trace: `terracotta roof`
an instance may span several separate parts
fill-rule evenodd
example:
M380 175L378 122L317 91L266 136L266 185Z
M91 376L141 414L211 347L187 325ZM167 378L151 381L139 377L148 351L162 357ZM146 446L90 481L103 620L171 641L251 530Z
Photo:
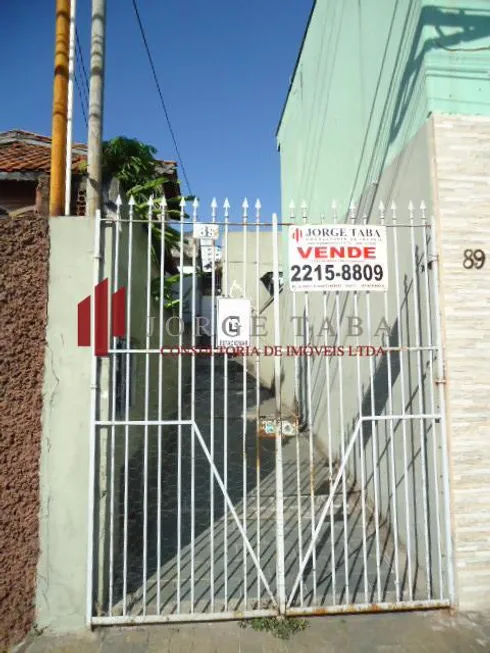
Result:
M20 130L7 131L0 134L0 173L37 173L41 172L49 173L51 162L51 138ZM86 160L86 145L74 144L72 156L72 170L78 173L80 163Z

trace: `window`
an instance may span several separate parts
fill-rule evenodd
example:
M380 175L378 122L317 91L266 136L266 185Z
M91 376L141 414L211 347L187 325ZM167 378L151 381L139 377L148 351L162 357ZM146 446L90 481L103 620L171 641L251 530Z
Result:
M274 277L273 272L266 272L261 278L261 280L267 290L272 297L274 294ZM283 285L283 273L279 271L279 292L281 292Z
M126 415L126 387L127 379L129 379L129 410L135 406L135 390L136 378L135 371L136 356L132 354L119 353L115 355L115 363L116 367L115 374L116 379L115 396L116 404L115 408L116 415L116 419L123 419ZM129 348L135 348L135 343L133 339L129 340L130 347L126 338L118 338L116 342L116 350L125 350ZM129 363L129 375L127 374L128 370Z

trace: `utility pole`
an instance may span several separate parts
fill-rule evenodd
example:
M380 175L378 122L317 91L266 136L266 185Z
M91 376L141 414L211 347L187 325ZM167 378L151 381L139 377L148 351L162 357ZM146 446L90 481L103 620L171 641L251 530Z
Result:
M50 216L56 216L63 215L65 195L65 177L67 122L69 49L70 19L70 0L56 0L56 29L55 62L52 117L52 139L49 211Z
M92 0L91 60L90 71L89 121L88 128L88 172L86 213L88 217L95 217L96 211L102 209L102 136L103 114L104 71L105 59L105 19L106 0Z
M72 165L73 124L73 95L75 62L75 41L76 19L76 0L71 0L70 17L69 50L69 74L68 89L67 112L67 134L66 157L65 205L65 215L70 215L71 199Z

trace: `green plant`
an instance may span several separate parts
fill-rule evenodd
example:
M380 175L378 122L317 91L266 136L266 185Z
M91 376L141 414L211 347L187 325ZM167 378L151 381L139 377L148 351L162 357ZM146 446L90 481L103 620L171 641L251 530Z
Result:
M308 627L309 623L304 619L285 617L263 617L253 619L248 622L244 621L239 622L240 628L246 628L249 624L252 629L258 632L269 632L275 637L279 639L285 640L289 639L292 634L303 631Z
M103 176L106 180L114 177L118 179L125 194L132 197L134 201L134 211L136 219L147 221L146 227L152 229L152 257L159 270L162 256L169 262L172 250L178 250L180 246L180 232L166 223L163 231L160 224L161 200L164 196L167 204L165 214L165 220L181 220L181 200L188 202L195 200L193 196L181 197L179 182L162 174L162 163L155 158L156 148L138 140L121 136L103 143ZM171 289L174 283L178 280L180 275L175 273L164 279L164 296L165 308L170 309L178 305L179 300L174 298ZM158 302L160 299L160 278L152 280L152 295ZM149 205L150 196L156 199ZM189 218L188 214L184 213L184 218Z

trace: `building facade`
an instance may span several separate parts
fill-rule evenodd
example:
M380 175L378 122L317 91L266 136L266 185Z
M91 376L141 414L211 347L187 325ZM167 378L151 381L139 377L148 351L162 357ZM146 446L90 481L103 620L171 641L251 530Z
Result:
M317 0L314 4L277 133L280 154L283 210L285 214L290 201L307 204L307 223L332 222L331 206L334 201L337 221L373 222L380 203L398 207L400 222L408 222L410 201L434 218L437 234L445 376L439 380L445 387L448 448L450 452L451 536L454 551L455 603L463 609L487 608L490 594L490 556L487 543L490 535L490 459L484 446L489 433L488 402L489 397L488 352L481 344L488 338L488 268L465 267L466 250L488 252L490 244L490 189L488 177L490 158L490 14L487 3L443 0L435 6L423 0L367 2ZM409 251L402 240L399 268L408 285L414 284ZM313 320L321 318L321 305L312 300ZM293 398L291 369L284 382ZM284 293L283 310L291 314L291 302ZM388 293L389 306L400 309L395 296ZM396 316L387 316L392 335ZM292 338L291 329L284 329L282 338ZM407 321L408 333L416 329Z

